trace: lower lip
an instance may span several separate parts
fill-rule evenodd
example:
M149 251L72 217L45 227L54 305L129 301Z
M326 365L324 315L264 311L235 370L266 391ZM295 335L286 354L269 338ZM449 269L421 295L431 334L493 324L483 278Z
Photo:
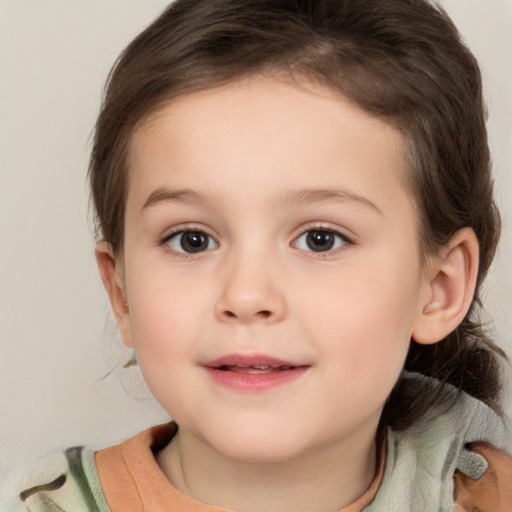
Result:
M308 368L307 365L290 369L267 373L239 373L231 371L220 370L216 368L204 367L212 380L216 383L228 388L243 392L256 393L262 392L273 389L291 382L302 376Z

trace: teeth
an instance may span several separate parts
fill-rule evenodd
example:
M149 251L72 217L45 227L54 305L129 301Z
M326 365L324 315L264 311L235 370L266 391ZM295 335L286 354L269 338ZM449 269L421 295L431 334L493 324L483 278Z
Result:
M229 370L237 373L252 374L263 374L270 373L278 370L267 365L256 365L248 367L239 367L235 366L229 367Z
M294 367L288 366L272 367L268 365L252 365L247 367L243 367L227 365L222 365L219 369L223 371L229 371L237 373L250 374L262 374L275 372L292 369Z

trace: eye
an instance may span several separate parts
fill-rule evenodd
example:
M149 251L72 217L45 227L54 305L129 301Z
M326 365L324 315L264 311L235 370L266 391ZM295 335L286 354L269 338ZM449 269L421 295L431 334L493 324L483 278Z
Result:
M185 230L173 234L167 238L164 242L168 245L175 251L179 253L186 253L188 254L197 253L217 248L218 246L217 242L209 235L201 231Z
M339 248L350 242L347 237L334 230L326 229L313 229L306 231L299 236L294 243L294 246L300 250L318 252L316 253L332 251Z

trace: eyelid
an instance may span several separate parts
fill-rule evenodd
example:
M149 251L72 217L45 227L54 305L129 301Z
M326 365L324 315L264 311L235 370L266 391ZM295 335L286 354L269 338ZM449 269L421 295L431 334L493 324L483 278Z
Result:
M325 257L328 255L333 255L343 250L348 245L354 245L355 243L353 239L341 230L332 226L328 226L322 223L315 224L312 224L303 229L293 238L291 245L302 251L321 257ZM297 240L311 231L323 231L331 233L340 238L343 242L342 246L324 251L316 252L312 250L302 249L296 247Z
M208 232L209 230L196 224L186 224L175 227L160 238L158 246L159 245L176 255L187 258L197 256L202 253L218 248L220 245L215 236ZM215 243L215 247L204 249L206 250L191 253L184 251L178 250L170 246L169 241L178 236L187 232L197 232L203 234Z

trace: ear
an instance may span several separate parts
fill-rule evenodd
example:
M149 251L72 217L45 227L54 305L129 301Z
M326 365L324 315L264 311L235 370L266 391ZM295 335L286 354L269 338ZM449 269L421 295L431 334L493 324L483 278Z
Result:
M475 290L479 263L479 248L477 239L472 229L464 228L455 233L455 234L439 256L433 259L429 264L427 270L425 299L422 305L422 310L415 325L412 336L415 341L421 344L433 344L443 339L459 325L467 313L472 302Z
M133 344L130 313L127 300L122 268L120 261L114 254L111 245L106 242L100 242L96 245L95 254L101 278L104 286L107 292L123 344L129 348L133 348Z

